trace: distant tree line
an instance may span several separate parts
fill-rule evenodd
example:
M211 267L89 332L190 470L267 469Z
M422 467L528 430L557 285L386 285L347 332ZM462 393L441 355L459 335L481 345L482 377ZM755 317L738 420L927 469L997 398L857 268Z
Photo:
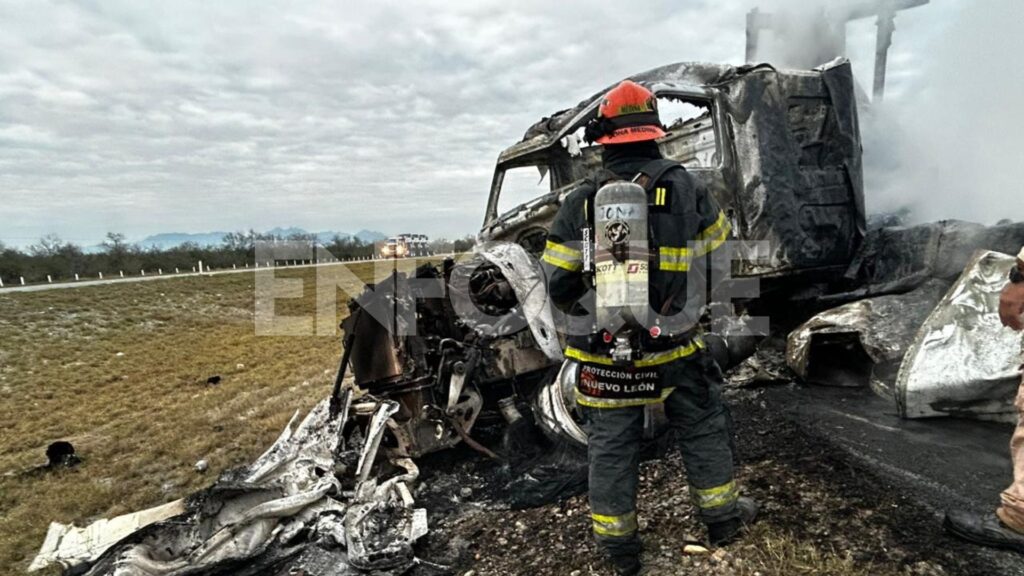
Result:
M22 250L0 244L0 277L6 286L16 284L22 276L27 283L45 282L48 274L56 281L73 279L77 273L81 278L97 278L100 273L109 278L123 271L125 275L139 275L143 269L149 274L161 269L166 274L173 273L176 267L182 272L191 272L200 260L207 267L221 269L254 264L257 241L309 242L311 246L317 243L337 259L366 258L373 256L374 245L354 237L342 237L336 234L328 244L318 243L315 235L297 233L286 237L250 232L233 232L226 235L220 245L204 246L194 243L186 243L170 248L144 247L126 241L124 234L109 232L99 251L86 253L80 246L67 242L52 234L43 237L36 243Z
M439 254L458 253L470 251L476 243L476 238L472 235L468 235L461 238L451 241L444 238L436 239L429 242L430 251L434 254Z
M355 237L334 236L328 244L319 243L315 234L296 233L286 236L258 233L251 230L228 233L218 246L205 246L189 242L171 248L143 247L127 241L124 234L111 232L107 234L98 251L87 252L74 243L64 241L55 234L46 235L36 243L24 249L9 248L0 241L0 277L6 285L16 285L23 276L27 283L46 282L48 274L54 281L65 281L76 277L95 279L102 273L107 278L118 276L120 272L133 276L138 275L144 270L149 274L162 269L165 274L173 273L175 269L190 273L200 260L206 268L221 269L254 264L257 242L305 242L327 250L332 256L341 260L370 258L376 254L374 244ZM451 241L441 238L430 242L431 251L435 254L467 252L473 248L476 239L471 235Z

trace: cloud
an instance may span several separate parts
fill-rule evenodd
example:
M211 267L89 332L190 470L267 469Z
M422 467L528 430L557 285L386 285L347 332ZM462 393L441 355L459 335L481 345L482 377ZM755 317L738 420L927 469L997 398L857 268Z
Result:
M618 4L470 2L385 2L361 6L337 3L174 2L14 2L0 6L6 32L0 40L0 202L5 208L4 239L23 243L50 231L78 241L93 241L112 228L137 237L153 232L299 225L309 228L408 230L451 236L478 229L496 155L540 116L572 103L624 75L676 58L723 59L742 56L741 35L732 30L722 35L690 25L700 19L722 32L742 20L742 7L716 11L699 2L680 10L667 0L624 11Z
M0 237L11 243L27 243L50 231L81 243L95 242L111 229L138 238L155 232L300 226L311 229L406 231L453 237L479 229L495 157L539 117L575 103L626 75L676 60L742 62L745 14L753 1L654 1L625 7L617 2L393 1L366 3L250 1L150 3L107 1L10 0L0 4L6 34L0 35ZM928 30L902 29L916 14L901 19L894 51L894 90L913 82L927 52Z

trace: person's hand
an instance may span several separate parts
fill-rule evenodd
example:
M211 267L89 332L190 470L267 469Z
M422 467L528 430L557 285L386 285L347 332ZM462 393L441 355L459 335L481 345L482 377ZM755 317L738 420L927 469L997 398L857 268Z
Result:
M1001 292L999 304L999 313L1000 319L1003 325L1017 331L1024 330L1024 295L1024 283L1008 283ZM1022 262L1018 260L1019 266ZM1024 270L1024 265L1020 267Z

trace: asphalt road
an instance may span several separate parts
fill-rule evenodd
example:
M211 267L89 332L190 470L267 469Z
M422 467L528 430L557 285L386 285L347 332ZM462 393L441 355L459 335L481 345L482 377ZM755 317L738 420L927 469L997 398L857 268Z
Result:
M1012 481L1012 467L1008 449L1013 427L1009 425L952 418L904 420L897 415L894 403L879 397L866 389L790 385L766 389L762 397L769 407L780 410L810 434L821 437L848 454L855 463L901 487L935 515L935 530L941 530L941 517L947 509L963 508L985 513L992 512L999 502L999 494ZM1004 575L1024 575L1024 556L1009 552L987 551L1003 570Z

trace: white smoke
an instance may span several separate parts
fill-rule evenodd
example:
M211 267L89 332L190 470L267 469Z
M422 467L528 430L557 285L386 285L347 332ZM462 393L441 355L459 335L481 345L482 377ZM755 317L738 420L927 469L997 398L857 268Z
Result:
M1019 28L1024 19L1024 3L1019 0L932 0L930 4L898 13L889 60L885 101L868 105L861 115L865 168L865 194L869 213L909 210L913 222L955 218L990 224L1002 219L1024 220L1024 78L1019 66L1024 47ZM829 49L812 30L822 9L833 16L865 1L843 0L821 4L784 0L758 2L762 11L771 12L790 30L790 34L763 34L758 60L798 66L801 55ZM855 21L847 26L846 55L852 60L856 78L863 91L857 95L866 99L872 88L876 26L874 18Z
M994 0L960 4L945 32L914 52L920 55L919 61L906 63L919 67L920 73L912 77L905 88L878 107L878 114L864 122L866 179L866 191L869 210L884 211L908 207L916 221L956 218L990 224L1002 219L1024 220L1024 76L1020 69L1022 45L1019 27L1024 20L1024 3L1014 0Z

